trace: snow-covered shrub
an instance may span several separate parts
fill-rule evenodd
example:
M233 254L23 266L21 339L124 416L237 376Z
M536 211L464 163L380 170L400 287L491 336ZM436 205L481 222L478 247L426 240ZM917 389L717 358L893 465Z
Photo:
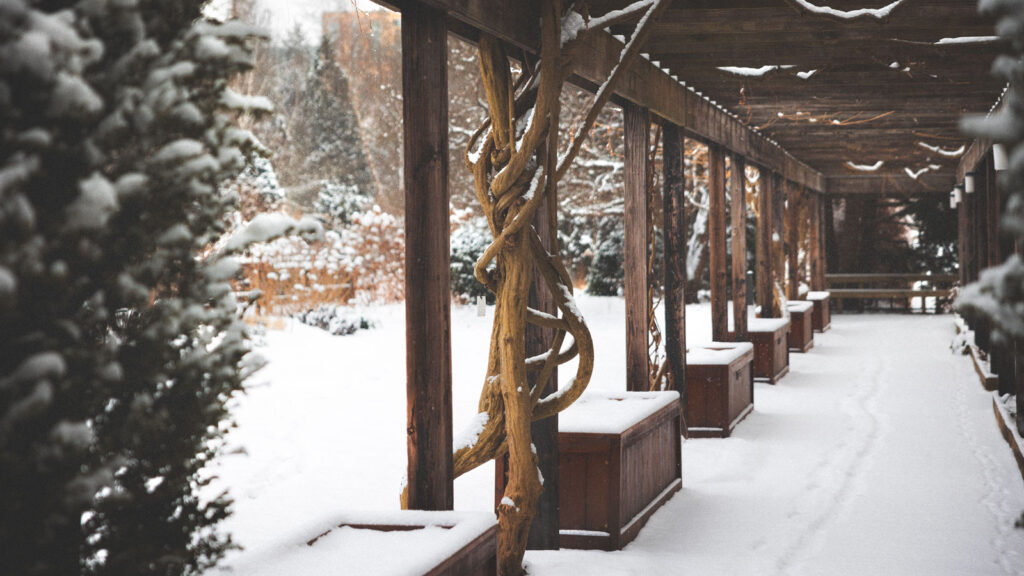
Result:
M319 189L313 208L315 212L323 216L330 227L337 229L349 223L354 215L370 207L371 201L368 195L357 186L353 184L340 184L329 181L321 181L318 185Z
M375 206L369 210L354 214L350 223L339 231L329 230L320 238L313 240L296 237L283 237L267 243L251 246L242 258L242 278L237 289L257 290L262 294L257 303L257 312L278 315L292 315L324 304L341 305L360 303L400 301L404 296L404 228L398 219Z
M587 292L594 295L612 296L621 294L623 290L624 274L624 230L621 226L616 228L604 238L598 247L593 259L587 278Z
M296 314L295 319L304 324L322 329L333 335L341 336L352 334L361 329L368 329L373 327L373 323L365 318L355 315L344 309L334 305L321 305L316 308Z
M477 280L474 274L474 265L491 243L492 238L485 219L474 215L471 209L453 211L451 218L453 230L450 237L450 283L453 296L461 301L471 302L484 295L489 303L494 303L494 295L489 292L486 287Z
M995 31L1009 42L1012 53L998 56L992 67L995 74L1007 80L1008 84L1001 107L989 117L967 117L961 125L968 134L1003 144L1008 148L1009 168L999 175L999 186L1010 195L1000 224L1001 232L1013 236L1018 243L1024 242L1024 58L1024 0L982 0L979 4L981 10L1000 17ZM965 287L955 305L961 312L985 317L991 322L994 341L1024 338L1024 260L1014 253L1002 264L982 272L978 281ZM1024 434L1024 419L1018 419L1017 426L1020 433Z
M203 469L222 449L221 435L229 425L227 402L242 386L249 347L228 280L238 265L221 253L195 258L223 231L233 195L221 195L219 184L236 176L259 144L233 124L235 110L267 110L268 102L228 91L227 80L250 65L249 41L257 32L239 23L218 24L203 20L197 0L174 0L126 2L3 0L0 4L0 258L0 543L0 565L4 574L192 574L217 563L232 542L215 527L229 513L227 495L202 499Z

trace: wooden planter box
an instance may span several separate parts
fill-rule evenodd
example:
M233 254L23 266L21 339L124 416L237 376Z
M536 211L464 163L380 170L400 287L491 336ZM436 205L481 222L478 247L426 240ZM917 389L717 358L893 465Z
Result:
M789 372L789 356L788 333L790 329L790 320L786 318L749 318L748 323L748 337L754 348L753 378L774 384Z
M788 349L795 352L806 352L814 346L812 320L814 306L812 302L802 301L793 301L788 303L787 308L789 312L791 322L788 337Z
M715 343L702 347L695 347L688 350L686 376L687 396L685 409L688 437L728 437L737 424L753 409L753 364L755 360L754 346L747 342Z
M674 392L625 392L611 396L594 393L585 395L559 416L559 466L560 546L564 548L618 550L634 539L651 515L681 487L681 410L678 393Z
M294 563L295 567L322 564L327 562L312 563L310 556L321 556L334 560L328 565L345 573L378 574L385 566L388 574L408 574L412 576L460 576L469 574L489 576L497 576L497 523L493 514L476 512L395 511L382 513L365 512L353 513L332 521L307 542L305 547L293 555L283 554L269 561L284 568ZM306 576L315 576L307 572L301 572Z
M823 332L830 329L830 293L826 291L811 291L806 296L806 300L812 302L813 306L813 314L812 321L813 329L818 332Z

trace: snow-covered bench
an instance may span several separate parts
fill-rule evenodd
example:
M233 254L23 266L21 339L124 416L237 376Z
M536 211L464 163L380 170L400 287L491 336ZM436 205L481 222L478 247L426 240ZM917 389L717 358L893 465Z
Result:
M809 301L791 301L786 305L790 315L790 329L788 337L788 346L789 350L797 352L806 352L814 346L812 320L814 304Z
M753 377L774 384L789 372L788 341L788 333L790 329L790 320L786 318L758 318L750 317L748 321L748 339L754 346ZM730 336L734 335L730 330Z
M737 424L753 409L753 381L754 345L748 342L713 342L709 345L692 347L687 353L686 390L687 395L685 409L688 437L728 437Z

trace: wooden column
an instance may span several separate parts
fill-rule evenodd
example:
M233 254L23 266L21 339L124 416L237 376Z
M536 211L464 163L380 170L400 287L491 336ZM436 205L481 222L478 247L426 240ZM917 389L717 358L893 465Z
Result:
M732 295L735 341L748 341L746 300L747 296L746 274L747 270L746 225L746 207L745 192L746 188L745 161L740 155L731 156L730 198L732 267Z
M798 296L800 274L799 269L799 224L798 220L800 203L800 194L796 185L787 182L787 212L784 249L786 255L788 272L786 288L788 300L796 300Z
M785 188L789 184L776 174L773 184L774 193L772 197L772 222L773 270L773 288L778 285L784 292L786 287L785 276L786 269L785 230ZM771 317L779 318L784 316L785 311L779 308L779 304L773 297L773 313Z
M757 250L757 301L761 308L761 317L777 317L773 306L772 287L773 264L772 245L773 222L772 210L775 179L773 174L762 168L760 179L760 192L758 197Z
M960 194L960 201L957 206L958 233L957 240L957 248L958 272L960 285L965 286L968 282L968 253L967 222L968 218L967 209L966 198L963 197L962 188L958 188L957 193Z
M543 490L538 498L536 515L532 521L526 548L533 550L556 550L560 548L559 533L559 485L558 414L531 424L531 437L538 459L537 465L544 480ZM533 225L546 249L550 253L558 253L557 228L557 187L554 181L548 179L547 202L540 206L535 216ZM528 303L529 307L554 315L558 313L554 300L539 271L535 268ZM527 323L526 328L526 357L538 355L550 350L554 335L554 329L543 328ZM556 146L549 144L546 170L551 173L557 164L557 140L549 140ZM558 385L557 366L545 384L546 394L557 391ZM496 478L496 499L500 500L505 491L505 478ZM536 386L536 372L528 375L531 387Z
M708 178L709 208L708 241L712 328L712 340L720 342L728 341L728 316L726 250L726 224L725 157L721 148L715 145L708 145Z
M625 194L624 291L626 311L626 342L627 390L634 391L647 390L649 382L648 325L649 318L647 266L648 262L646 182L650 118L648 109L627 103L624 107L624 174Z
M687 239L687 227L685 207L684 137L681 129L673 124L665 123L662 134L663 144L663 202L665 263L664 268L666 357L674 390L679 392L685 407L686 395L686 361L685 306Z
M810 235L809 244L810 253L808 255L810 266L810 287L812 291L820 291L824 289L820 281L822 260L821 238L822 240L821 228L823 218L821 196L816 193L811 193L809 197L810 204L808 212L812 220L809 230Z
M991 253L989 239L989 229L991 225L991 205L987 183L987 173L984 159L979 163L974 174L975 186L974 196L977 202L976 219L976 252L977 271L974 279L977 280L980 276L981 272L991 266ZM986 317L977 317L973 327L975 331L975 343L979 348L987 353L991 352L991 321Z
M404 137L405 245L407 392L408 509L451 510L453 506L453 491L449 253L448 128L448 102L446 68L447 32L444 13L412 3L402 14L402 74Z

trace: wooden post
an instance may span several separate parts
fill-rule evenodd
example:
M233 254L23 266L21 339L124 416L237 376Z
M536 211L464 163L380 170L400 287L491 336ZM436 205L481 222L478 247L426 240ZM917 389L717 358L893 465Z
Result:
M772 245L772 237L773 225L772 211L774 187L774 175L762 168L760 180L760 192L758 198L758 220L757 227L758 239L756 256L757 260L757 301L761 308L761 317L775 317L772 292L772 270L773 266Z
M624 174L625 194L624 291L626 310L626 342L627 390L634 391L648 390L650 377L648 347L648 327L649 318L647 266L648 262L646 182L650 120L648 109L627 103L624 107Z
M726 254L725 156L718 146L711 144L708 148L708 178L709 208L708 241L712 326L712 341L723 342L728 341L728 309L726 287L727 279Z
M785 216L785 188L786 184L780 174L774 175L772 203L772 221L773 225L772 232L773 267L772 272L773 289L777 286L785 290L786 255L784 238ZM772 298L772 317L777 318L784 316L785 311L781 309L777 298Z
M685 211L684 137L681 129L674 124L666 123L663 128L663 203L665 264L664 269L666 355L673 388L681 394L682 406L686 406L686 361L685 306L687 239L687 225ZM682 429L685 434L685 421Z
M976 199L976 257L977 269L974 280L980 278L981 272L991 266L991 253L989 243L989 228L991 221L991 213L990 200L986 181L987 172L985 168L985 162L983 158L979 163L974 174L975 188L973 195ZM991 352L991 321L986 317L977 317L973 327L975 332L975 342L979 349L987 353Z
M799 270L799 222L800 194L795 184L787 183L787 201L786 238L784 249L786 253L788 273L787 280L787 299L795 301L798 297L800 275Z
M745 192L746 188L745 161L740 155L732 155L732 168L730 182L730 192L732 268L732 295L735 341L748 341L747 309L746 304L747 295L746 274L747 270L746 227L746 205Z
M556 550L560 548L559 533L559 481L558 414L531 424L531 438L538 457L538 467L544 479L543 489L537 501L537 513L533 519L527 541L527 550ZM547 202L539 207L534 219L534 227L547 251L551 253L558 253L557 228L557 182L548 179ZM554 300L539 271L535 268L528 304L532 308L554 315L558 313ZM554 335L554 329L543 328L527 323L526 328L526 357L538 355L550 350ZM557 131L550 131L552 138L549 142L545 169L550 175L557 165ZM545 394L555 392L558 386L557 366L545 384ZM496 500L500 500L504 492L505 478L498 478L496 484ZM528 376L531 387L535 386L536 372Z
M446 68L447 32L444 13L411 3L402 13L402 77L404 132L405 245L407 393L408 509L451 510L454 502L453 491L449 251L448 130L448 102Z

